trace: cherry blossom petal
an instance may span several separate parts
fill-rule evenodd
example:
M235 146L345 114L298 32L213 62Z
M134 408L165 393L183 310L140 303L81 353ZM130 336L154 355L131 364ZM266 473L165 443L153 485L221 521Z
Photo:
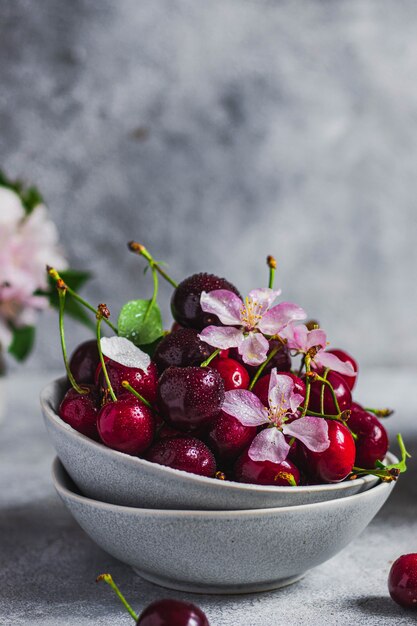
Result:
M19 221L25 216L25 211L19 196L12 190L4 187L0 187L0 204L1 208L0 213L0 223L1 227L10 225L15 227Z
M288 454L290 447L281 431L274 427L262 430L254 439L248 451L249 457L254 461L263 461L267 460L276 463L280 463L285 460Z
M297 393L293 393L290 400L290 405L291 413L296 413L299 407L303 404L305 399L303 395Z
M240 346L243 340L243 334L241 330L233 327L225 327L209 326L204 328L198 336L201 340L216 348L225 349Z
M262 333L269 335L275 335L281 331L291 322L306 319L306 313L302 308L295 304L287 302L283 302L268 310L260 321L258 327Z
M318 352L313 361L313 365L317 368L323 367L324 368L328 368L333 371L335 371L348 376L357 376L351 363L341 361L336 355L323 351Z
M215 314L224 325L241 325L241 311L244 305L241 299L231 291L222 289L207 292L203 291L200 298L200 304L203 311L209 313Z
M256 426L268 423L268 412L258 397L248 390L239 389L226 392L222 408L224 412L236 418L242 425L249 426Z
M302 324L296 326L295 323L290 323L279 333L281 337L287 340L287 347L291 350L297 350L304 351L307 342L308 330L306 326Z
M281 374L277 374L277 369L273 368L271 375L269 384L268 397L270 408L276 407L277 409L283 408L287 410L290 408L291 398L294 386L294 382L290 376Z
M144 352L134 344L126 338L115 336L110 338L104 337L102 338L100 343L103 354L114 361L129 368L136 368L145 371L148 369L151 361L149 355Z
M268 288L259 288L249 292L248 297L252 302L252 303L257 305L259 315L263 315L269 309L273 302L280 294L282 290L275 290Z
M315 452L322 452L328 448L330 444L328 436L328 424L324 419L307 415L306 417L298 419L288 424L284 424L283 429L282 429L285 434L294 437L300 441L309 449Z
M306 352L311 348L320 346L321 348L325 348L327 340L325 331L321 329L314 329L308 332L306 344Z
M246 336L244 336L242 341L238 348L239 353L246 364L256 366L262 364L266 359L269 348L269 341L260 333L251 332Z

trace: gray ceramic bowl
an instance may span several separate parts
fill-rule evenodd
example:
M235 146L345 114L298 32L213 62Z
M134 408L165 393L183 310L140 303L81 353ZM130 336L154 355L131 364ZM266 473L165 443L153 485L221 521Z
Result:
M41 403L46 427L59 457L71 477L83 494L94 499L121 505L163 509L219 510L234 510L255 509L306 504L341 498L363 492L376 484L379 480L372 476L335 484L297 487L262 486L245 484L202 477L163 466L113 450L82 435L60 419L57 410L65 389L65 380L61 379L48 385L42 390Z
M179 511L126 507L101 502L82 497L57 458L53 465L53 478L56 490L66 506L85 532L103 549L123 562L132 566L140 576L161 586L193 592L226 594L256 592L275 588L295 582L308 570L324 562L339 552L367 526L388 498L396 482L382 483L365 492L345 498L307 505L240 511Z

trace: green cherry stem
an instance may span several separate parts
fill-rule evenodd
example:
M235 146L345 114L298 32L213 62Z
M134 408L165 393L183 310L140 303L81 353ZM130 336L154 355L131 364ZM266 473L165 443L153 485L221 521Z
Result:
M310 357L307 353L304 358L304 361L306 369L306 390L305 401L304 403L302 412L301 417L305 417L307 413L310 397L310 389L311 383L309 373L310 375L311 367L311 359Z
M147 400L129 384L128 381L122 381L122 386L131 393L150 409L153 410L151 403Z
M222 349L218 348L204 361L200 364L200 367L207 367L211 362L221 351L221 350Z
M251 392L253 388L268 364L274 357L282 348L283 344L280 344L280 345L273 349L267 357L266 359L260 366L256 372L248 388Z
M110 586L131 616L137 623L139 617L132 608L127 601L117 586L114 582L111 575L107 573L106 574L102 574L97 577L96 582L104 581Z
M99 356L102 367L103 372L110 395L113 401L116 402L117 398L112 387L108 374L107 369L103 355L101 347L101 325L103 318L105 319L110 314L106 305L100 304L96 311L96 315L97 321L96 328L97 344Z
M64 328L64 312L65 306L66 288L58 282L57 287L59 299L59 328L62 352L65 367L69 381L72 386L76 392L82 395L89 393L89 390L78 385L70 369L68 360L65 337Z
M341 413L339 404L333 387L329 381L325 378L316 374L316 375L315 379L322 382L329 387L329 388L331 392L336 410L339 414Z
M76 300L86 308L92 312L96 314L96 308L89 303L89 302L85 300L76 292L65 283L60 276L56 269L51 267L47 266L47 271L50 277L57 282L57 285L60 280L64 286L65 284L66 291ZM105 319L106 324L112 329L115 334L118 334L118 330L109 320Z
M128 248L134 253L144 257L148 262L152 268L153 267L158 271L161 276L175 288L179 285L170 277L154 259L144 245L134 241L128 242Z
M324 413L324 397L325 387L326 386L322 385L320 393L320 407L321 413ZM324 372L323 378L327 380L327 377L329 370L330 372L329 368L326 368Z
M276 260L273 256L269 255L267 258L267 264L269 268L269 282L268 286L271 290L273 287L275 278L275 274L277 266Z
M364 410L371 413L380 418L386 418L391 416L394 412L394 410L387 408L379 409L368 407L364 407Z
M152 265L151 264L151 268L153 280L153 293L151 301L150 299L149 305L144 316L143 323L147 320L153 308L156 303L157 299L159 285L158 274L156 268Z

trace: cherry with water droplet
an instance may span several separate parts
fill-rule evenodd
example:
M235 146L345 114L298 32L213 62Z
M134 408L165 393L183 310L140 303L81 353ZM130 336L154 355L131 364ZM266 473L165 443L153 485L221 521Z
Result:
M202 476L213 477L216 471L216 462L213 454L209 448L201 441L193 437L185 436L177 436L173 437L166 437L155 443L148 451L146 455L146 459L155 463Z
M97 422L98 431L101 439L108 447L132 455L139 455L149 448L154 438L155 427L155 423L153 415L149 407L148 407L131 393L125 392L118 397L117 401L111 401L106 403L101 409L98 415Z
M99 395L96 389L90 385L82 385L83 390L87 389L88 393L82 394L71 387L66 393L59 407L59 414L62 420L68 424L73 428L84 435L94 440L98 440L99 436L97 428L97 421L99 410Z
M275 463L268 460L260 461L255 461L250 458L247 450L237 460L234 467L234 477L237 482L264 485L289 486L295 486L300 484L300 472L293 462L287 459L279 463Z

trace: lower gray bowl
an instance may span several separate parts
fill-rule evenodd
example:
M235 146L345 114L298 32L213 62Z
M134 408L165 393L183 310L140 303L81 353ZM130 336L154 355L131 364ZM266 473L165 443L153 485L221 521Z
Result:
M300 505L346 497L362 492L372 487L378 482L378 478L368 475L354 480L333 484L291 487L252 485L204 477L167 467L116 451L86 437L61 420L57 413L60 402L65 392L67 382L63 378L46 386L41 395L41 404L46 427L59 457L72 479L84 494L94 499L119 505L160 509L217 510L239 510Z
M179 511L126 507L93 500L81 495L57 458L53 465L53 479L56 490L68 509L90 538L112 556L129 565L142 577L163 587L190 592L224 594L265 591L293 583L314 567L326 561L339 552L363 531L389 497L396 483L382 483L362 493L336 500L297 506L241 511Z

